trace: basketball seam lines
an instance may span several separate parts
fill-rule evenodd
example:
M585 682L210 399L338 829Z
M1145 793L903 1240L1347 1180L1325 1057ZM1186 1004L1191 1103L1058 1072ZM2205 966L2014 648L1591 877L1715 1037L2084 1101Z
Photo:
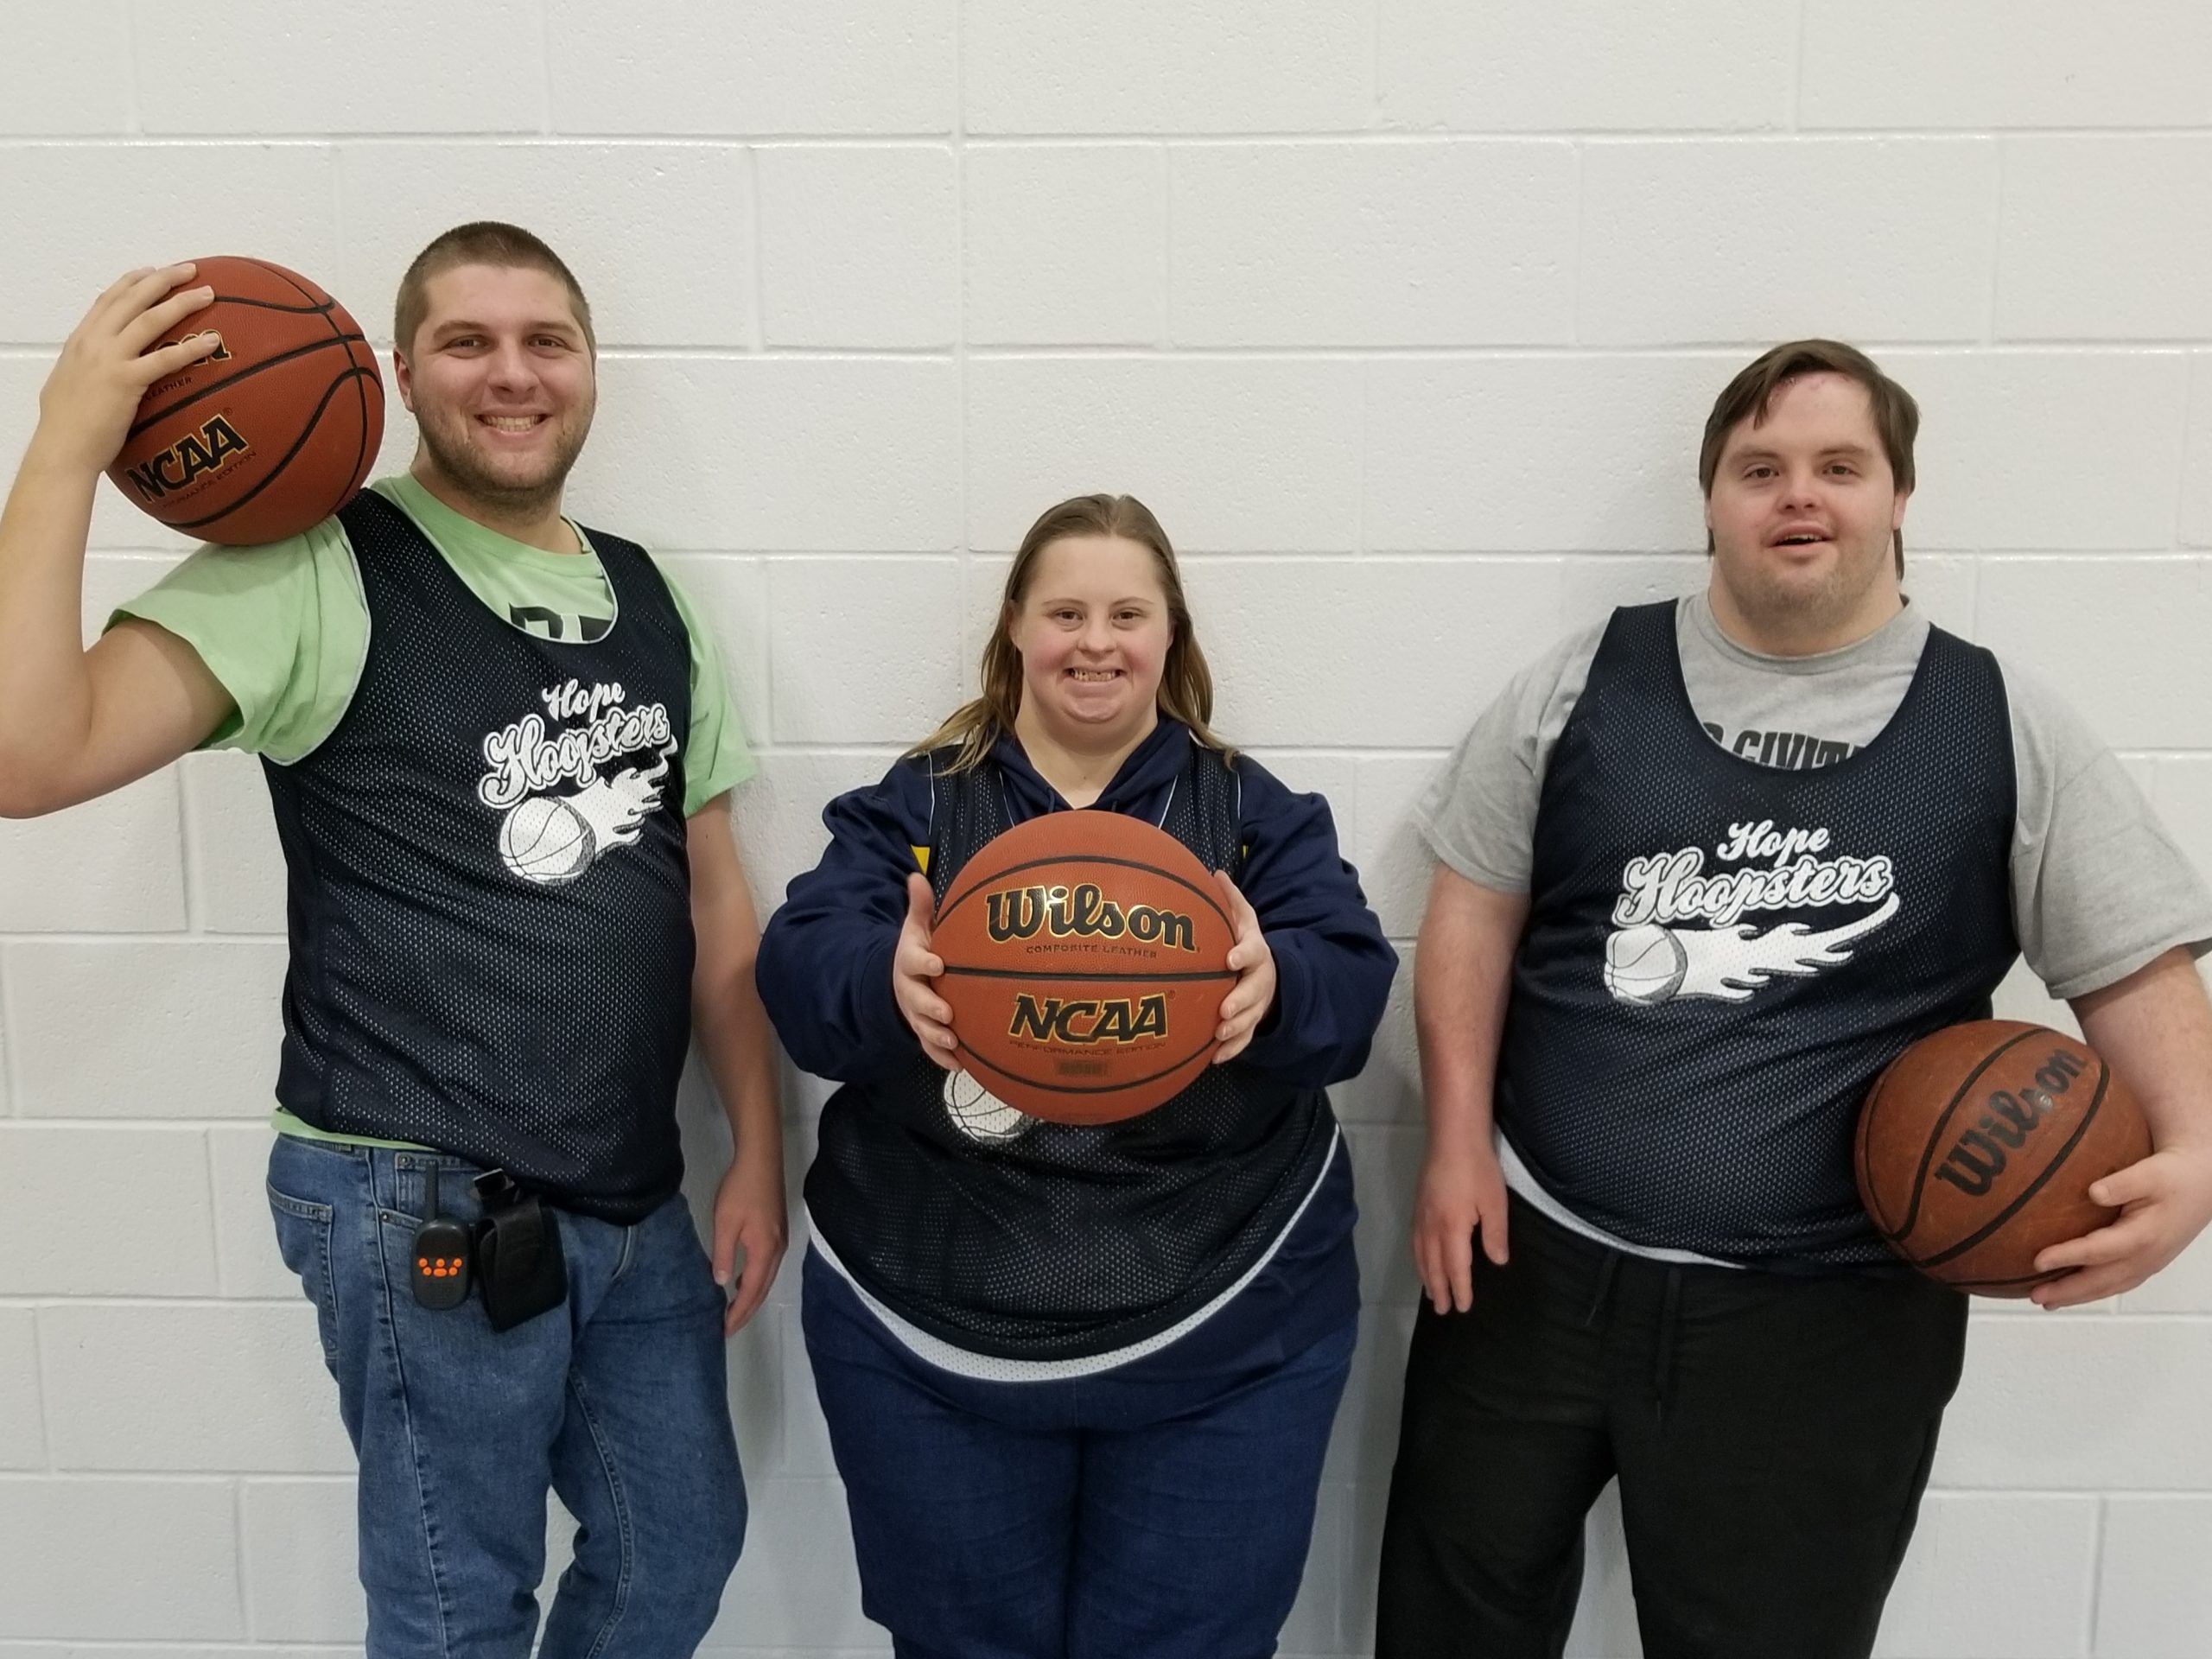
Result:
M222 304L266 309L292 315L327 315L336 304L335 301L298 306L232 295L218 294L215 299ZM270 267L263 267L274 275L282 275Z
M1217 916L1234 931L1234 926L1215 897L1180 876L1132 859L1076 853L1032 859L981 879L950 900L937 916L935 926L942 926L946 917L985 887L1024 871L1056 864L1083 863L1105 864L1135 869L1171 882L1188 891L1211 908Z
M1923 1268L1935 1267L1954 1259L1985 1240L2003 1225L2037 1193L2071 1155L2095 1119L2105 1097L2111 1073L2107 1066L2089 1103L2073 1133L2042 1171L2015 1199L1979 1230L1942 1252L1917 1262Z
M1233 971L1156 972L1137 965L1116 971L1058 970L1044 969L1028 970L945 964L944 975L1015 980L1122 982L1137 983L1204 982L1213 981L1233 982L1238 976Z
M1206 1050L1203 1050L1163 1070L1143 1077L1092 1085L1078 1085L1035 1081L995 1065L963 1046L961 1052L971 1065L977 1065L1026 1087L1058 1094L1080 1095L1112 1094L1124 1091L1172 1076L1191 1065L1206 1063Z
M366 470L368 440L368 423L365 392L361 383L365 377L359 372L360 366L354 358L349 344L347 353L349 361L354 362L357 373L353 377L360 418L355 460L352 474L353 486L356 491ZM340 328L332 313L339 308L334 296L313 308L321 314L337 338L342 341L359 340L365 350L368 350L365 334L348 336ZM283 278L312 302L314 298L300 280L281 268L262 262L271 273ZM327 397L316 411L317 423L328 401ZM370 353L370 372L374 373L374 353ZM612 579L608 577L608 586L612 588ZM311 433L314 429L312 423L308 429Z
M325 390L305 428L270 471L257 484L219 512L189 521L172 522L170 528L185 531L227 518L248 504L280 479L286 466L314 436L315 427L332 400L349 381L357 381L369 372L355 363Z
M156 423L194 403L225 390L269 368L329 348L333 345L343 346L356 340L366 345L364 335L339 335L330 341L318 340L261 360L248 368L195 391L191 394L137 420L126 435L126 442Z
M1929 1132L1911 1190L1911 1197L1904 1226L1891 1236L1893 1242L1902 1242L1916 1224L1923 1194L1936 1149L1955 1110L1981 1076L2011 1049L2039 1034L2042 1028L2031 1026L1993 1052L1964 1078Z

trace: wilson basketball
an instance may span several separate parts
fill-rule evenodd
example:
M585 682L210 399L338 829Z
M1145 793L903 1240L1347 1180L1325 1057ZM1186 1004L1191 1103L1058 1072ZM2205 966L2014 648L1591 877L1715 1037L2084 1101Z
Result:
M1125 1119L1158 1106L1192 1082L1213 1057L1220 1007L1236 977L1226 963L1235 934L1211 876L1187 849L1154 826L1116 811L1084 810L1045 814L995 837L963 867L938 907L931 947L945 965L936 988L951 1007L962 1065L989 1094L1029 1115L1064 1123L1094 1124Z
M357 493L379 448L385 400L374 356L355 320L322 289L283 267L247 257L216 257L200 260L194 284L212 286L214 300L187 321L188 333L217 331L223 343L213 355L151 386L108 477L128 499L166 525L203 540L235 546L269 543L306 531L346 503Z
M2051 1274L2037 1274L2032 1262L2041 1249L2108 1224L2120 1213L2088 1198L2088 1185L2152 1151L2147 1123L2128 1087L2091 1048L2058 1031L2023 1022L1986 1020L1936 1032L1905 1051L1881 1074L1861 1109L1856 1141L1856 1171L1861 1198L1878 1228L1904 1257L1923 1272L1955 1287L1992 1296L2022 1297Z

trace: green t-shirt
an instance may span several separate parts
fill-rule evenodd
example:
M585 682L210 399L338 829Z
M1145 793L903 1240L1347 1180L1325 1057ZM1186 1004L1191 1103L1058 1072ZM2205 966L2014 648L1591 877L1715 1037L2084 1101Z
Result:
M109 619L109 627L127 615L154 623L190 644L237 707L201 747L243 749L288 765L312 753L336 727L350 704L365 660L370 630L366 604L350 541L334 517L289 539L251 548L204 547ZM613 615L613 597L596 553L556 555L513 541L453 511L409 475L378 480L372 487L406 512L479 600L512 625L546 638L588 641L603 635ZM691 716L684 753L687 817L752 774L754 769L713 634L681 586L667 582L690 638Z

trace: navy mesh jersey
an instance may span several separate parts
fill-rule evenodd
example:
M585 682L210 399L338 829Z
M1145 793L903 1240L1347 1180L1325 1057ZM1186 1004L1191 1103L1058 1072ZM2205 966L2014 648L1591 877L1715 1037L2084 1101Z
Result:
M1994 657L1939 629L1932 630L1913 680L1888 726L1857 753L1816 771L1769 769L1726 752L1699 724L1682 682L1672 602L1617 610L1543 777L1535 838L1530 914L1516 962L1496 1101L1500 1126L1543 1188L1579 1216L1630 1243L1798 1270L1893 1262L1858 1201L1850 1160L1858 1105L1880 1069L1913 1040L1942 1026L1988 1015L1991 995L2018 954L2008 891L2015 789L2007 698Z
M1076 1128L1023 1116L1011 1126L960 1109L973 1080L947 1073L918 1052L882 1083L844 1084L825 1106L804 1195L812 1221L854 1278L898 1315L968 1353L1041 1361L1106 1354L1170 1328L1231 1287L1274 1243L1320 1175L1336 1127L1324 1091L1274 1082L1235 1062L1208 1068L1159 1109L1114 1124ZM997 769L988 762L969 772L934 777L929 875L939 901L969 858L1010 824ZM1236 778L1219 753L1193 742L1161 826L1212 869L1240 869Z
M682 744L690 727L690 638L664 581L637 545L591 531L616 605L615 625L594 643L561 645L523 632L484 606L403 511L367 492L340 513L363 582L371 637L361 679L347 711L327 741L295 766L264 765L288 868L289 952L277 1098L296 1117L331 1132L419 1141L497 1166L577 1211L623 1222L641 1217L677 1190L682 1172L673 1099L689 1038L692 953Z

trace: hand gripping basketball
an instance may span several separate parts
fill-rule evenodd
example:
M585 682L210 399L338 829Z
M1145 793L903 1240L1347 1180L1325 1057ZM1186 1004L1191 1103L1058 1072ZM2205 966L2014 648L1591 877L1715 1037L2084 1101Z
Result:
M927 879L917 872L907 878L909 906L895 944L892 975L894 996L901 1014L921 1042L925 1054L946 1071L958 1070L955 1037L950 1027L953 1011L933 989L931 982L944 973L944 963L931 950L931 931L935 911L935 900Z
M364 333L341 304L304 276L269 262L237 256L213 256L189 267L213 295L191 307L198 336L188 360L143 385L143 397L106 469L123 498L162 524L200 539L230 545L263 544L302 532L343 506L356 493L377 455L384 423L381 377ZM199 349L218 330L212 351ZM146 343L168 339L156 329Z
M1235 942L1227 957L1228 966L1239 976L1222 1004L1217 1037L1220 1046L1211 1061L1217 1065L1235 1058L1248 1047L1255 1029L1274 1003L1277 982L1275 963L1255 912L1224 870L1214 872L1215 883L1223 896L1234 931Z
M188 332L175 339L187 319L207 307L214 296L212 287L179 288L194 276L195 265L183 264L128 272L101 295L69 336L41 393L41 417L32 451L56 465L96 474L105 469L119 453L148 387L218 351L223 341L213 332Z

